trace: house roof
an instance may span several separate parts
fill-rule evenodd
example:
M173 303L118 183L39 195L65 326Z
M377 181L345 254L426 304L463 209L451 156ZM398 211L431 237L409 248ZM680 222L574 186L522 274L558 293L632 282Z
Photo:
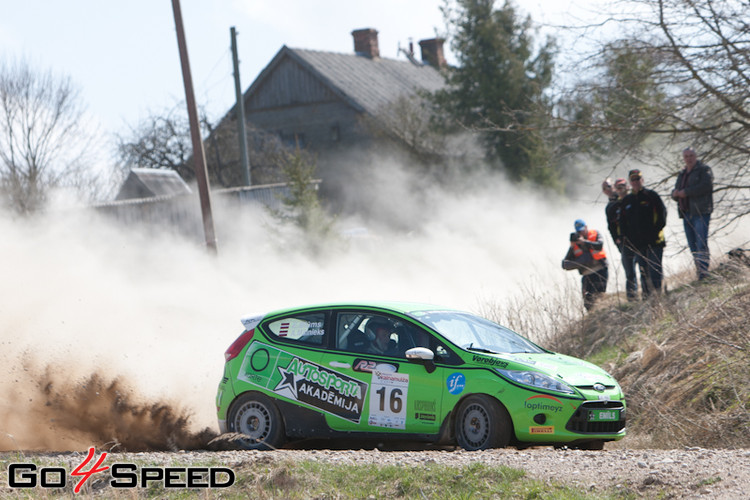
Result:
M355 54L346 54L294 48L283 46L273 59L248 89L245 94L246 102L286 57L291 58L304 67L314 75L333 92L346 101L357 110L375 116L389 104L404 96L415 96L418 90L433 92L445 86L443 75L434 67L411 60L403 61L379 57L373 58Z
M133 168L121 187L119 192L115 199L119 200L139 198L146 198L162 196L170 196L182 194L188 194L192 192L188 185L179 175L176 171L164 169L138 168Z

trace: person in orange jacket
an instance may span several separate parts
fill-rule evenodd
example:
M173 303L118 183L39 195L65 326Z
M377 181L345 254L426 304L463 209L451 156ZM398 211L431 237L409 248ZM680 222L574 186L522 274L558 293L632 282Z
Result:
M562 263L563 270L578 270L582 277L582 291L584 306L588 311L592 308L597 298L606 292L608 277L608 269L605 252L603 248L603 240L600 232L596 230L589 230L586 224L582 219L577 219L574 224L575 232L570 234L570 247Z

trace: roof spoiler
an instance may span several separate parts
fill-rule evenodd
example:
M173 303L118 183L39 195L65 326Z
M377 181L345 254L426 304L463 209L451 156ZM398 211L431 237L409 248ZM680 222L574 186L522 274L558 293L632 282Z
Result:
M265 317L265 313L261 314L255 314L246 316L240 319L243 325L244 325L246 330L249 331L255 328Z

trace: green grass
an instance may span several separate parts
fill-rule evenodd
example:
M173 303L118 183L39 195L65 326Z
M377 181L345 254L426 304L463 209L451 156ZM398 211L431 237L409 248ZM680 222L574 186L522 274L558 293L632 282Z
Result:
M698 487L707 486L718 483L722 481L721 477L715 477L709 478L699 481L697 485Z
M627 354L620 346L612 345L606 345L590 355L586 360L598 366L606 366L609 362L616 363L627 357Z
M555 481L542 481L527 478L524 471L502 466L491 466L480 463L459 467L429 463L420 466L335 464L308 460L297 462L250 461L235 463L230 466L237 478L233 486L223 489L168 490L158 483L145 488L115 490L108 485L109 478L104 474L98 474L90 479L84 490L78 495L73 494L74 481L69 478L65 489L9 489L7 476L8 464L20 461L7 455L0 459L4 484L0 488L0 498L119 498L136 499L167 498L190 499L196 498L255 499L373 499L390 498L413 499L524 499L555 500L621 499L630 497L629 492L579 491ZM26 457L23 462L33 462L40 466L54 466L72 470L67 460L56 460L52 457ZM194 466L221 465L208 460ZM155 465L136 461L139 466Z

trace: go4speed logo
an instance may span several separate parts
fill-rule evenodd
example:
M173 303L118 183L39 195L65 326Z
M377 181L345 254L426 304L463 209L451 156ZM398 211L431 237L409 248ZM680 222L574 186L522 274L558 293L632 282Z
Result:
M110 466L103 463L108 453L102 452L98 459L92 464L95 454L95 447L90 447L86 458L70 472L71 481L77 481L74 487L74 493L79 493L88 480L98 474L108 473L109 485L114 488L132 488L141 487L146 488L155 483L169 489L224 488L234 485L235 475L231 469L223 467L139 467L132 463L115 463ZM62 467L40 467L32 463L13 463L8 466L8 485L12 488L66 488L68 481L68 471Z

